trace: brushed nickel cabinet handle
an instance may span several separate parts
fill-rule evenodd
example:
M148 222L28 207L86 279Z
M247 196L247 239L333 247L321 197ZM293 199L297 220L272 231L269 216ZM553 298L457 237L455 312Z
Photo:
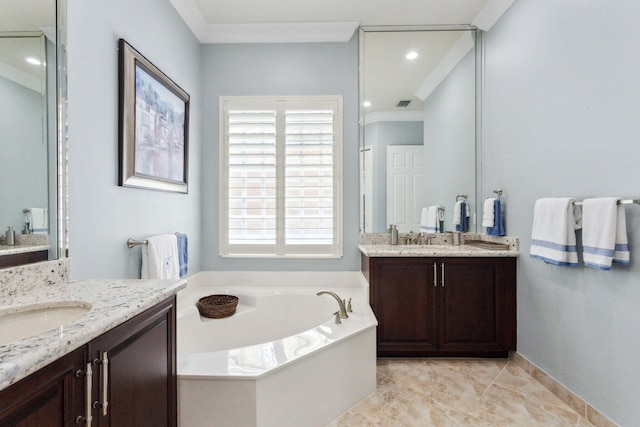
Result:
M79 416L75 419L77 424L84 423L89 427L91 427L92 423L92 377L92 373L91 362L86 364L86 369L85 373L80 370L76 372L76 377L83 375L85 375L85 417Z
M101 396L102 402L100 405L102 409L102 415L105 416L108 414L108 389L109 367L109 362L107 352L102 352L102 358L101 363L102 367L101 372L102 370L102 394Z
M108 368L109 362L107 352L102 352L100 359L97 358L92 361L94 365L100 364L101 366L102 387L101 391L100 400L95 401L93 404L94 408L101 407L101 415L105 417L108 413L108 383L109 373Z
M441 280L441 286L444 287L445 287L445 265L443 262L441 265L442 276Z
M434 262L433 267L433 281L434 287L437 287L437 263Z

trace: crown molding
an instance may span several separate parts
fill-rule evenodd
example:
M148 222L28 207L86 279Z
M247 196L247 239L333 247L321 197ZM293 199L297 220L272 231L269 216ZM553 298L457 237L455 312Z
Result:
M464 32L446 54L439 64L435 67L415 93L416 97L423 101L430 95L458 64L474 47L474 37L472 33L468 32Z
M349 42L359 26L359 22L355 21L348 22L291 23L259 23L237 24L207 24L205 38L200 40L203 43L217 44L222 43L303 43L326 42Z
M472 20L471 24L481 30L485 31L489 31L493 26L513 4L516 0L489 0L489 1L476 17Z
M207 24L197 6L193 0L170 0L171 3L199 41L206 44L239 43L302 43L325 42L346 42L350 40L359 25L359 21L333 22L293 23L246 23L224 24Z

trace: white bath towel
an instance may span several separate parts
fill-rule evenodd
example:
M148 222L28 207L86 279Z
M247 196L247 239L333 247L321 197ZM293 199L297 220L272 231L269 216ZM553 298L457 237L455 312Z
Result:
M444 207L440 205L432 205L422 210L420 231L430 233L439 233L441 230L441 223L444 219Z
M495 223L495 216L494 207L496 198L488 198L484 201L483 208L483 216L482 227L493 227Z
M566 266L578 266L578 261L575 230L582 227L582 215L579 207L575 206L573 198L543 198L535 202L532 232L532 241L530 251L530 256L555 265Z
M147 238L147 245L142 246L142 256L141 279L177 279L180 277L179 260L177 244L177 238L175 234L165 234Z
M31 234L48 234L48 209L44 208L27 208L25 215L25 220L29 225L29 230Z
M585 266L610 271L612 263L628 265L630 258L626 228L625 207L619 204L620 198L614 197L607 198L585 199L583 203L583 254Z

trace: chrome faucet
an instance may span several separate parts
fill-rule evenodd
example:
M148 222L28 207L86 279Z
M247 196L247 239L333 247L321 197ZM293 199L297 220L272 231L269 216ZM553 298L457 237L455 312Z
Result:
M325 294L330 295L338 302L339 308L339 317L343 319L347 318L349 317L347 313L346 307L345 300L341 299L338 295L333 292L326 290L322 290L315 294L319 296Z

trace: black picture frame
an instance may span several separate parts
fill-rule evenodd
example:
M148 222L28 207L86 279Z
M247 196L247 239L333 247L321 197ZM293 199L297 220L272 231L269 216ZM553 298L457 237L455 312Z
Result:
M188 140L190 96L154 65L123 39L119 39L119 177L118 182L119 186L183 193L188 193Z

